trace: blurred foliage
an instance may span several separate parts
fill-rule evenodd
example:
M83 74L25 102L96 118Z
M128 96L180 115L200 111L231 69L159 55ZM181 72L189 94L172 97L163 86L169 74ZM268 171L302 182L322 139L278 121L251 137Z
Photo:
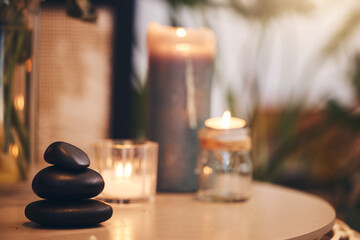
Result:
M323 109L310 109L301 102L294 106L287 106L277 109L264 109L259 106L255 114L254 120L251 124L254 131L253 137L254 141L255 179L269 181L315 193L327 199L336 208L338 217L343 219L353 228L359 231L360 227L360 113L360 52L353 59L352 73L350 77L350 83L355 94L355 101L352 106L344 106L335 100L330 98ZM330 40L333 54L339 49L347 34L339 41ZM343 26L349 28L348 23ZM342 27L339 32L345 31Z
M30 161L30 133L29 125L27 120L29 116L22 117L23 112L29 113L27 107L23 110L19 110L15 108L15 94L16 86L15 82L22 78L15 75L18 74L23 74L23 78L30 82L31 70L22 70L31 67L33 50L33 30L29 19L38 12L41 0L0 0L0 107L1 111L0 122L0 183L12 183L21 180L26 180ZM87 21L96 21L96 13L89 0L67 0L67 13L72 16ZM27 89L29 82L21 82ZM22 92L27 97L28 92ZM27 100L24 105L29 106Z
M82 20L92 22L96 21L97 17L96 10L92 4L90 0L66 0L66 10L68 15Z
M236 12L242 16L254 20L263 21L265 24L267 20L276 17L284 13L289 13L289 11L304 13L307 13L314 8L313 1L307 0L256 0L252 1L230 0L216 1L218 0L164 0L171 6L175 8L187 6L188 7L201 6L217 8L226 8Z
M39 4L40 0L0 0L0 26L4 26L6 24L18 25L22 26L24 23L24 17L27 13L35 8Z
M324 58L325 57L330 56L336 53L345 41L353 34L355 29L359 26L360 26L360 8L354 8L352 13L347 16L347 18L339 29L332 38L330 38L328 43L324 48L322 52Z
M338 216L343 219L352 227L359 231L360 197L360 113L357 106L352 108L343 106L333 100L329 100L324 110L320 111L305 109L300 105L292 108L272 109L263 109L258 111L256 119L253 123L254 135L253 134L254 146L253 152L255 163L255 179L272 182L315 193L327 199L336 208ZM358 65L357 76L360 72L360 65Z
M132 95L131 93L132 99L131 98L132 102L133 109L131 119L132 123L131 135L137 137L135 138L144 139L146 134L145 130L146 128L146 108L147 90L146 92L147 87L140 84L140 80L136 73L133 73L133 79L135 79L133 82L136 84L132 90Z
M170 6L175 7L186 5L184 6L195 6L199 4L203 4L208 2L208 0L165 0Z
M21 112L16 109L14 102L14 93L16 89L14 89L15 75L17 66L22 65L26 67L27 61L30 60L32 53L32 30L28 24L28 17L38 6L40 0L19 0L9 1L1 0L0 3L0 107L1 111L0 124L0 180L4 183L8 183L16 181L19 179L25 180L26 179L30 156L29 128L25 121L21 118ZM29 72L23 71L24 77L29 76Z

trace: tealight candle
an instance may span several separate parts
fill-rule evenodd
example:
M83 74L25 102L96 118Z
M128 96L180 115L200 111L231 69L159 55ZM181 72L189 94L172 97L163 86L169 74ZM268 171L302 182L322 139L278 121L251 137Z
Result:
M221 130L230 129L243 128L246 124L246 123L243 119L232 117L231 118L231 114L229 111L225 111L222 117L216 118L207 119L205 122L205 126L209 128Z
M107 169L102 171L102 175L106 184L102 194L103 198L110 198L117 197L121 196L122 199L139 199L137 198L143 199L147 198L147 196L151 194L151 182L149 178L146 182L143 178L137 175L133 176L131 171L132 167L132 163L126 163L124 168L122 167L123 163L119 163L115 169Z
M143 200L151 200L156 192L157 158L158 144L150 141L112 140L102 140L94 144L95 156L97 167L105 182L105 187L99 198L112 202L125 202Z
M206 128L200 129L198 133L199 143L200 141L201 148L211 150L229 150L233 151L238 150L250 150L252 145L251 144L251 140L247 128L243 128L246 126L246 121L242 119L238 118L232 117L229 111L225 111L221 118L216 118L206 119L205 124Z
M213 118L205 121L206 128L200 129L198 133L199 140L202 150L198 160L198 167L197 169L199 185L197 194L199 199L211 201L239 201L248 199L250 196L250 191L252 176L252 166L249 152L252 146L248 128L245 128L246 123L243 119L237 118L232 118L230 112L226 111L221 118Z

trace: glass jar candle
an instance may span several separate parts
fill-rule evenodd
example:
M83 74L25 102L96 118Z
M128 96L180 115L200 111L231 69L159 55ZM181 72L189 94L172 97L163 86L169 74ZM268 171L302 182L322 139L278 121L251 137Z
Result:
M233 122L237 122L240 124L233 124L229 127L222 127L214 121L205 122L206 127L199 130L198 137L202 151L199 156L198 163L196 171L198 175L198 189L197 196L200 200L211 201L226 201L230 202L247 200L251 194L252 172L252 163L250 153L252 146L249 128L244 128L245 123L242 119L236 118L231 118Z
M105 187L99 198L108 202L119 203L125 203L145 201L149 201L154 198L156 191L158 144L154 142L143 140L124 140L106 139L97 141L93 146L95 155L96 168L105 180Z

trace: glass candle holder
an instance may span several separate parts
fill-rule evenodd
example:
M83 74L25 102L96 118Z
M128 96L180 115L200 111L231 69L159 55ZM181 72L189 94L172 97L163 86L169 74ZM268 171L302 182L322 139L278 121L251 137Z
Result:
M211 201L226 201L230 202L247 200L251 195L252 171L252 163L250 153L252 145L248 128L228 129L219 129L203 128L197 133L202 150L198 159L198 165L196 171L198 175L198 189L197 196L200 200Z
M96 164L97 169L104 179L105 185L103 192L98 196L103 200L110 202L125 203L152 200L156 192L156 188L158 153L158 144L150 141L118 140L109 140L100 140L93 145L94 149Z

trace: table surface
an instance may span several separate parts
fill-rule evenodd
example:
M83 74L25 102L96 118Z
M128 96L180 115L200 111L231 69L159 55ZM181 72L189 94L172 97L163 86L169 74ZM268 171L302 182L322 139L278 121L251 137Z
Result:
M94 228L72 229L56 229L44 228L27 220L24 214L25 206L30 202L38 199L31 191L30 184L10 187L0 187L0 239L62 239L95 240L106 239L115 240L154 239L158 240L167 239L199 239L215 240L224 239L228 240L235 239L263 240L270 239L316 239L330 231L335 221L335 211L327 202L315 196L298 191L266 183L255 182L252 189L253 195L251 199L245 202L229 203L214 203L197 201L194 194L157 194L154 201L145 203L117 204L112 204L114 213L111 219Z

